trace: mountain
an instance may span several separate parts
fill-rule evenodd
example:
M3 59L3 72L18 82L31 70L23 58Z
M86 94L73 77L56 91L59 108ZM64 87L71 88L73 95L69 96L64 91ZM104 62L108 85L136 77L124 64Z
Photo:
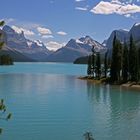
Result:
M129 36L129 31L122 29L118 30L114 30L111 34L109 38L103 42L104 46L105 46L109 49L111 49L113 46L112 47L114 36L116 33L116 37L119 41L120 39L120 42L124 42L124 40L128 40Z
M130 30L121 29L119 30L114 30L111 34L108 39L103 42L102 44L108 48L108 49L112 49L113 39L115 34L116 34L116 38L121 42L124 43L125 40L128 44L129 42L130 35L132 35L134 40L136 44L136 46L139 46L140 44L140 23L135 23Z
M35 60L30 58L29 58L21 53L17 52L17 51L12 49L8 47L3 47L2 51L1 49L0 51L0 55L7 54L9 54L12 58L14 62L35 62Z
M132 27L129 32L129 37L132 33L132 35L134 39L134 41L139 42L140 40L140 23L135 23Z
M101 52L105 51L107 49L104 47L98 42L94 40L90 37L88 36L83 37L78 39L72 39L63 47L59 49L58 50L47 57L47 61L56 62L72 62L76 59L83 56L87 56L87 55L91 54L92 47L94 46L96 51Z
M7 26L7 25L3 27L2 31L3 31L5 35L5 39L6 45L11 50L17 53L21 54L26 57L30 59L31 60L38 61L42 61L45 57L46 59L46 56L50 54L50 52L46 47L41 41L32 41L28 39L25 38L24 33L25 32L18 33L13 29L9 26ZM6 50L9 51L9 49Z

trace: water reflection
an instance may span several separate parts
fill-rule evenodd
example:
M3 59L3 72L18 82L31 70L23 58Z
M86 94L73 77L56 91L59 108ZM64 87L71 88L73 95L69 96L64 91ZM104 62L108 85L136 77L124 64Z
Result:
M101 116L102 116L100 120L102 121L101 125L104 124L108 129L107 131L108 137L112 137L114 140L114 137L116 137L115 139L124 139L122 138L128 139L132 139L132 137L137 140L140 136L138 130L139 130L139 126L136 124L140 123L140 120L138 119L140 114L140 94L136 91L134 91L123 89L122 88L118 86L100 85L94 84L90 82L87 81L87 91L88 99L94 108L97 108L96 113L96 115ZM103 125L102 128L104 127Z

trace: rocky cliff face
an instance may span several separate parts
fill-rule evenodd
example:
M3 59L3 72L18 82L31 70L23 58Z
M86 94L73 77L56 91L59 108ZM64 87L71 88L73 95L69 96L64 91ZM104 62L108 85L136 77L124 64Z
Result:
M5 38L6 46L12 50L22 54L23 55L31 59L36 61L40 61L44 60L44 58L48 55L49 55L50 52L42 42L38 41L32 41L28 39L25 38L24 33L25 32L18 33L13 29L9 26L5 25L7 26L4 26L2 32L4 32L5 36Z
M104 46L105 46L109 49L112 49L113 40L115 33L117 38L117 39L121 41L120 42L124 43L124 41L129 42L130 35L132 35L134 40L136 44L136 46L139 46L140 42L140 23L135 23L130 30L126 30L122 29L118 30L114 30L111 34L108 39L103 42Z

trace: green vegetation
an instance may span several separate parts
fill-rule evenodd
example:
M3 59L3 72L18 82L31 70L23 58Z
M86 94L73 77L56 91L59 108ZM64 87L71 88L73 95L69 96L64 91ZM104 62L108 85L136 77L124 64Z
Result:
M131 34L129 43L126 43L126 41L123 45L116 37L116 34L114 35L112 53L112 57L108 57L108 50L105 54L104 59L104 64L101 65L100 54L99 52L95 52L93 47L92 51L92 55L90 57L89 55L88 66L88 72L87 72L89 80L90 79L99 80L104 82L108 82L111 84L120 84L129 82L133 82L138 83L140 80L140 48L136 48L135 43Z
M0 119L2 120L6 120L7 121L11 118L12 114L10 113L7 114L6 111L6 105L4 104L4 100L2 98L0 101ZM1 134L3 129L1 127L0 130L0 134Z
M96 64L95 71L97 79L100 79L101 75L101 66L100 53L97 53L96 60Z
M11 113L7 114L6 111L6 104L5 106L4 101L2 98L0 101L0 119L4 120L8 120L7 121L11 118L12 114ZM10 56L8 55L4 55L0 56L0 65L9 65L13 64L13 62ZM2 40L2 33L0 33L0 48L1 50L4 44L4 42ZM3 21L2 21L0 22L0 26L2 26L6 23ZM0 135L2 132L2 128L0 128Z
M4 55L0 56L0 65L13 65L13 61L11 57L9 56L11 55Z
M94 49L92 49L92 55L90 55L88 61L88 65L87 74L91 77L99 79L101 78L101 64L100 53L98 52L99 53L95 53ZM96 74L96 78L95 76Z
M8 55L1 55L0 58L0 65L13 65L13 61L11 57L9 56L11 55L6 54ZM2 49L2 47L3 47L5 42L3 40L3 35L1 31L0 34L0 49ZM4 26L5 22L4 21L0 21L0 27Z

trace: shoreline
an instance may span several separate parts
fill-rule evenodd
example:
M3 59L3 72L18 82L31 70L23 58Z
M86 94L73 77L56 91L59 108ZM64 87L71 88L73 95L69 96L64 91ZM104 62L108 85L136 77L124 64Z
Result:
M140 90L140 84L136 84L135 82L131 82L125 83L118 85L120 84L114 84L104 83L106 82L102 80L104 79L98 80L91 78L93 77L84 76L82 77L78 77L78 79L85 80L91 82L95 84L103 84L116 85L121 87L124 88L136 90Z
M120 85L122 88L127 88L136 90L140 90L140 85L136 84L127 83Z

